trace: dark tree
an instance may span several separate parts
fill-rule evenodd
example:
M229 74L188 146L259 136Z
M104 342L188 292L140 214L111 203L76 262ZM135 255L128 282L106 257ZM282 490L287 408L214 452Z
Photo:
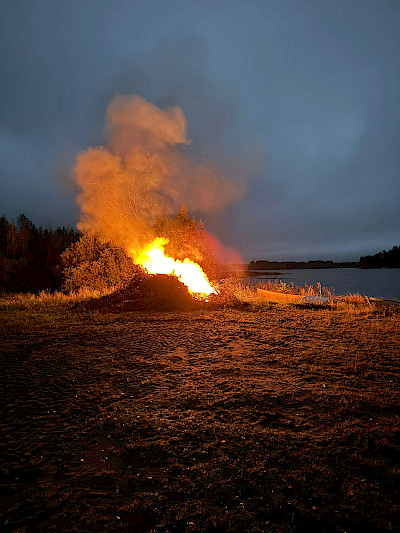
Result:
M400 246L395 246L389 251L384 250L374 255L364 256L360 258L360 266L363 268L380 268L384 267L389 268L400 268Z
M213 252L210 248L209 243L204 225L201 220L196 220L192 217L188 215L186 207L183 205L179 213L176 217L161 218L157 221L153 229L156 236L166 238L169 242L165 249L166 253L176 259L182 260L187 258L199 264L210 279L216 279L218 270L218 262Z
M44 229L40 227L38 228L22 213L18 218L16 224L7 220L4 215L0 220L0 291L7 292L35 292L46 289L56 290L61 288L62 278L62 273L60 269L60 255L70 244L79 238L79 233L69 228Z

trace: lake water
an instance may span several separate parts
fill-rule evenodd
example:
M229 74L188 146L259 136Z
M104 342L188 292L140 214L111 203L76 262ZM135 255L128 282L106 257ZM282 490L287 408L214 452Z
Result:
M253 272L253 276L245 279L252 283L255 283L269 279L276 280L281 280L286 283L292 283L296 286L315 285L319 282L324 287L333 288L335 295L344 295L350 293L358 293L365 296L388 299L396 299L400 300L400 269L384 269L333 268L331 269L302 269L273 271L261 271Z

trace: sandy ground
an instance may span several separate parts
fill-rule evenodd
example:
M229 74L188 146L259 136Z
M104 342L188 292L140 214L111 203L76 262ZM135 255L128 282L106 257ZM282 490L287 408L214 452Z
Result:
M224 309L158 313L142 312L111 314L83 311L31 313L21 308L4 315L1 322L1 524L4 531L166 531L399 531L400 490L400 415L399 372L400 336L399 315L386 317L380 313L353 314L321 309L276 308L264 311Z

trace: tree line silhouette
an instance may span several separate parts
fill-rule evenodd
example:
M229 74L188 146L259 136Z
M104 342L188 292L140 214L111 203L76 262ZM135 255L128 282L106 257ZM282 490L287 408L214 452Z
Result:
M63 280L63 275L60 263L60 255L68 247L80 238L80 234L74 229L66 227L49 228L37 227L23 213L15 221L8 221L4 215L0 219L0 292L36 292L47 289L56 290L61 288Z
M389 251L384 250L374 255L364 256L360 258L360 266L363 268L380 268L384 267L389 268L400 268L400 246L395 246Z

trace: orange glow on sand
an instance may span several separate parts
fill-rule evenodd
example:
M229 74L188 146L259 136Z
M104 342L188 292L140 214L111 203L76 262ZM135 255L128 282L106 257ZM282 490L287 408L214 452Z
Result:
M164 247L169 243L168 239L161 238L157 238L139 251L131 250L131 254L136 264L140 265L152 274L164 274L176 276L182 283L186 285L190 293L204 297L208 296L217 292L215 288L210 283L206 275L200 266L187 258L182 261L173 259L165 254Z

